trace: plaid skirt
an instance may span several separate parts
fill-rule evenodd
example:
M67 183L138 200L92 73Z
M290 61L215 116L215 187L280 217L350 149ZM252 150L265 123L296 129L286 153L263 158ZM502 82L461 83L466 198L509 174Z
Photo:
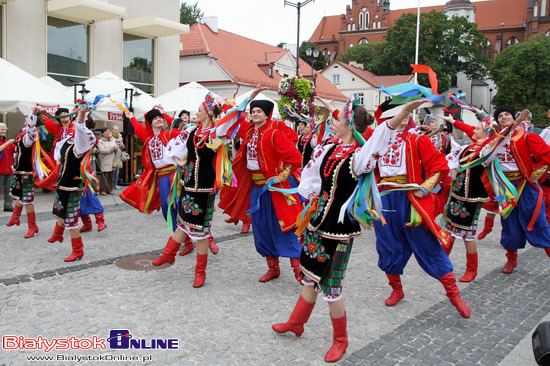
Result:
M306 237L310 237L305 243L300 259L301 270L304 275L303 283L306 285L313 284L319 292L323 292L323 297L325 301L336 301L341 298L343 283L353 244L353 239L341 240L341 241L324 238L316 234L318 233L306 231ZM307 241L311 242L313 241L317 242L318 250L317 255L313 258L311 248L307 249ZM329 258L325 254L325 245L328 247L336 245L334 252ZM318 258L326 264L323 268L313 265L312 259Z
M80 210L80 202L82 191L65 191L57 188L55 200L53 208L53 215L58 218L62 219L64 222L64 227L69 230L78 228L79 224Z
M27 175L23 174L14 174L14 177L10 192L10 196L16 200L23 205L32 204L34 201L35 188L34 187L34 178L32 174Z

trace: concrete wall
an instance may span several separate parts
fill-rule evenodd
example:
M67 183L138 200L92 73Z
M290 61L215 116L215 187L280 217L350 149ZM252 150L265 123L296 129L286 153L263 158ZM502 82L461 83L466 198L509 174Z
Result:
M47 60L47 30L46 1L36 0L18 0L9 2L4 7L5 11L6 29L6 45L4 58L11 63L15 65L37 77L40 77L46 74Z
M120 19L97 22L90 25L90 68L89 72L90 78L105 71L108 71L122 78L122 61L123 55L122 44L123 40L122 27L122 19Z
M205 55L199 55L197 56L188 56L180 58L179 73L179 81L182 83L186 83L194 81L199 81L203 82L208 81L229 81L230 78L213 58Z

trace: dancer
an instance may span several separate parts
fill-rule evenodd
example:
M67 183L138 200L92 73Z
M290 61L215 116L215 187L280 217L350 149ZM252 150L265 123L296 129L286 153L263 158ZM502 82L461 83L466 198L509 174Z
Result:
M267 273L260 278L259 282L267 282L280 276L279 257L288 257L296 279L299 274L299 256L301 248L294 231L296 224L296 217L302 211L299 197L295 194L282 193L279 189L289 189L293 187L288 180L301 166L301 156L296 147L297 134L281 121L272 121L271 117L274 106L273 102L266 100L253 100L250 104L250 122L243 121L237 133L244 141L233 162L233 170L238 182L236 189L223 189L219 205L230 216L245 222L247 213L251 214L255 246L259 254L266 258L268 269ZM254 92L266 89L259 87ZM232 194L223 194L224 190Z
M444 214L445 228L453 237L463 239L466 249L466 271L459 281L464 282L470 282L477 276L478 262L477 244L475 235L477 229L479 213L485 202L489 202L492 198L485 187L482 177L485 172L487 165L497 156L493 152L492 159L487 159L483 165L477 165L459 172L453 180L449 201ZM449 165L451 169L463 168L468 163L480 156L482 146L487 137L494 135L495 131L490 119L486 118L476 127L464 124L459 124L459 129L463 130L474 143L463 147L448 156ZM456 121L450 116L439 116L452 125ZM452 248L451 244L447 252L448 256ZM489 156L489 150L484 153Z
M313 121L308 121L305 126L302 130L303 133L298 137L297 147L302 156L302 163L301 168L305 167L311 158L314 149L317 144L317 137L313 135L313 130L314 128Z
M527 241L535 247L543 248L550 258L550 227L547 221L543 193L538 181L545 178L545 174L550 163L550 148L537 133L527 133L521 128L517 128L514 132L511 139L499 146L498 156L504 173L514 185L518 191L519 197L517 201L518 206L513 208L507 218L501 218L502 229L500 242L506 251L507 262L502 269L502 273L511 274L517 265L517 250L525 247ZM501 129L505 128L514 123L514 108L507 106L499 106L494 113L494 117Z
M15 199L15 206L11 217L6 226L20 225L20 216L24 205L27 216L28 226L28 230L23 238L32 238L39 230L36 221L36 216L33 203L34 199L35 187L34 188L35 175L33 167L33 146L37 138L37 127L44 122L37 115L39 109L34 107L31 114L27 117L25 128L18 134L15 140L16 150L17 156L15 160L14 177L10 193L11 197Z
M216 172L214 166L214 160L217 149L212 143L212 135L215 130L215 121L222 111L221 107L216 101L212 93L208 93L204 101L199 107L197 114L197 125L190 125L179 135L168 143L166 150L167 158L172 158L183 170L182 176L179 182L182 189L179 200L178 224L173 236L169 239L161 256L152 262L156 267L166 263L174 263L176 254L185 238L189 237L197 242L197 260L195 268L195 279L193 284L195 288L202 287L205 281L209 244L209 237L215 197L215 184Z
M97 179L91 176L90 167L87 165L90 159L91 151L96 143L96 138L92 131L86 127L85 120L86 115L89 111L89 107L83 107L78 111L74 137L69 137L63 141L58 142L61 147L55 156L56 160L60 162L60 169L57 184L56 196L53 208L53 214L57 219L53 238L62 242L63 233L65 228L69 230L71 238L72 252L64 261L69 262L81 259L84 255L83 244L78 225L78 219L80 215L80 200L82 193L90 184L89 179ZM85 179L81 178L84 175Z
M387 225L375 222L376 246L379 256L378 266L385 272L393 291L385 302L386 306L395 306L404 296L400 277L410 257L414 253L416 260L424 271L441 282L451 303L455 306L462 317L469 318L471 313L467 304L461 299L450 261L441 245L448 246L451 236L435 223L435 212L439 204L436 196L430 191L447 176L449 170L445 156L437 151L427 135L418 135L406 129L411 117L407 116L400 124L396 136L390 141L391 149L378 159L378 168L381 179L378 185L384 193L382 200L383 210ZM409 189L414 188L407 191L395 188Z
M346 309L342 297L343 282L354 238L360 235L360 227L358 221L353 221L346 215L341 217L342 210L347 206L346 200L353 194L359 177L373 170L378 155L384 153L389 147L388 142L404 115L418 106L424 101L410 102L404 111L392 119L379 125L374 131L370 140L365 143L361 135L373 117L360 105L355 93L350 99L341 113L325 100L318 98L332 113L335 119L331 129L335 136L341 139L341 143L336 144L330 143L316 150L315 155L302 172L299 192L301 196L308 197L315 208L307 228L300 258L300 266L303 274L302 281L303 287L297 303L287 323L273 324L272 329L279 333L291 331L300 337L307 321L314 307L318 292L323 292L323 298L328 304L333 327L333 344L325 356L325 362L335 362L339 360L348 346Z
M164 119L162 113L157 109L153 109L145 114L146 126L142 125L134 116L131 112L127 117L130 119L136 136L143 142L142 155L142 160L144 171L139 178L123 191L120 193L120 198L143 213L151 214L153 211L161 209L165 219L167 219L168 211L168 200L170 189L171 176L175 169L170 158L166 158L165 147L170 139L170 132L163 129L164 123ZM170 213L173 225L172 230L176 229L176 210L170 207Z

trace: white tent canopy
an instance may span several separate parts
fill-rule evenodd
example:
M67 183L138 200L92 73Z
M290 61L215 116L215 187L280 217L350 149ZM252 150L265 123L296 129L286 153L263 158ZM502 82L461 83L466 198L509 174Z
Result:
M45 83L59 93L64 93L69 88L58 81L49 76L46 75L39 78L39 80L43 81Z
M53 112L61 106L67 107L73 106L72 97L67 97L61 94L37 78L5 60L0 57L0 113L13 112L20 111L26 115L30 113L32 107L38 105L44 107L49 112Z
M187 84L160 96L156 99L158 104L163 107L167 111L176 111L187 110L193 114L197 112L199 106L204 100L205 96L209 91L207 88L195 82L191 82ZM217 99L219 97L214 94Z
M274 103L274 107L272 117L272 119L281 119L281 117L278 110L277 102L268 97L262 92L260 92L254 99L262 100L266 100L270 101ZM237 105L238 105L243 102L244 99L252 94L253 90L250 91L239 96L237 96L235 101ZM247 109L248 111L249 107L248 105Z
M155 99L146 93L119 77L109 72L104 72L84 81L85 88L91 92L84 98L89 102L93 101L97 95L109 95L117 103L124 104L125 94L125 89L132 88L134 92L138 91L141 95L133 97L134 116L142 121L145 113L152 109L157 103ZM123 113L109 98L104 98L93 113L93 119L107 121L122 121ZM70 88L63 93L67 97L74 98L74 90Z

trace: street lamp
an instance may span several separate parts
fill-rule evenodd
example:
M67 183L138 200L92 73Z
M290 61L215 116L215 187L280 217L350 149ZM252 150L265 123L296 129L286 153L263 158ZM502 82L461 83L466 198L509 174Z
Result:
M298 77L299 73L299 57L300 59L299 53L300 41L299 43L300 37L300 12L302 7L308 4L313 1L314 3L314 0L306 0L302 2L295 3L285 0L284 1L284 6L288 5L297 8L297 36L296 57L297 62L296 67L296 77Z
M308 47L307 49L306 47L306 54L308 57L313 55L313 59L311 61L311 75L313 84L315 85L316 80L316 76L314 72L313 64L319 55L319 50L316 48L313 49Z
M85 84L83 83L75 83L74 85L73 83L74 93L74 100L72 101L76 102L77 98L77 92L81 94L81 99L83 99L84 100L87 94L91 92L85 88ZM80 87L80 90L77 91L77 88Z

